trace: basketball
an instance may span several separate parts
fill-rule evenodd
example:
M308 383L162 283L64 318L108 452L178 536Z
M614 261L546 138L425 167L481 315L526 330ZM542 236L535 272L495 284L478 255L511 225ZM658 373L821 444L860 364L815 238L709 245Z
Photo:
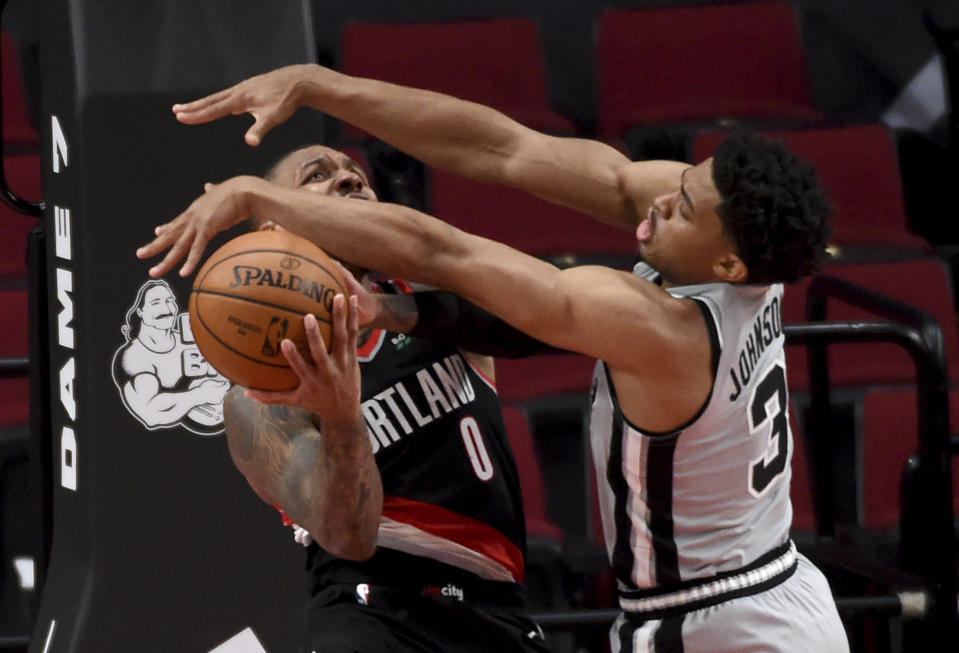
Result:
M249 388L276 391L293 389L300 381L289 365L279 346L283 338L290 338L307 361L311 359L302 318L309 313L314 313L328 350L330 342L333 299L336 294L346 294L346 287L339 269L323 250L305 239L285 231L259 231L239 236L229 241L213 253L198 271L190 297L189 308L191 326L196 344L207 361L218 371L233 382Z

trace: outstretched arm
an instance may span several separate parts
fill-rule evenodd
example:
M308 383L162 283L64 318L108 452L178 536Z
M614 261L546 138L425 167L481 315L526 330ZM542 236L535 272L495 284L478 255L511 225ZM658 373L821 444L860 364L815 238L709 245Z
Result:
M266 132L289 117L300 106L312 107L355 125L432 166L472 178L514 186L548 200L580 210L604 222L634 229L665 182L674 177L676 162L651 161L633 164L615 148L594 140L554 137L528 128L488 107L434 92L345 75L317 65L288 66L244 81L229 89L173 108L178 120L193 125L231 114L250 113L257 119L245 136L248 143L256 146ZM651 183L629 184L628 176L636 177L636 166L641 176L649 177Z
M406 333L419 338L456 347L472 354L508 358L517 358L558 351L507 324L503 320L456 294L438 290L417 290L411 293L371 293L340 265L348 292L357 298L360 325L400 333Z
M665 291L630 274L604 268L585 267L563 270L497 242L471 235L407 207L332 197L302 190L282 188L255 177L238 177L213 188L173 221L158 228L158 238L137 252L143 259L172 247L166 258L151 270L151 275L162 275L189 251L191 255L180 274L191 274L211 236L250 214L267 215L287 229L320 244L329 254L362 266L455 292L528 334L551 345L603 359L616 366L646 374L658 374L662 366L679 366L688 358L708 360L708 340L702 316L690 303L673 299Z
M286 339L282 349L301 380L297 389L288 393L267 393L248 391L235 386L223 402L230 456L256 493L266 502L282 507L289 517L306 529L321 546L338 557L355 560L367 559L375 551L377 531L382 509L382 487L365 424L360 413L359 372L355 355L356 331L356 312L351 310L350 325L346 326L343 296L334 299L333 351L327 355L314 318L305 317L305 325L315 366L308 365Z

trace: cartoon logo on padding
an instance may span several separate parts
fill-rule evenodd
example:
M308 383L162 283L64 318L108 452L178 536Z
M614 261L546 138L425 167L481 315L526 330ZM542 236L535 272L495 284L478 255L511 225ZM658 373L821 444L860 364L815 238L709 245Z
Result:
M141 286L121 328L125 341L115 352L112 367L113 379L127 410L150 430L181 426L199 435L214 435L224 431L222 401L231 384L205 360L195 344L187 312L180 314L174 293L164 280L151 280Z

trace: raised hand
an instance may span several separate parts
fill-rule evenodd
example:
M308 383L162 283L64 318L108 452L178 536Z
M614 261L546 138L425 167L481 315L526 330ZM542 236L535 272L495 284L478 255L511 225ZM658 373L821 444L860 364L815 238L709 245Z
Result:
M315 65L302 64L283 67L245 80L229 88L188 103L173 105L172 109L179 121L186 124L201 124L229 115L251 114L255 121L245 134L245 141L254 148L272 128L286 121L302 103L307 79L332 72Z
M331 350L327 352L314 315L304 316L304 325L312 360L307 362L289 339L282 340L281 348L290 366L300 379L299 385L291 391L275 392L247 390L248 397L267 404L281 404L305 409L318 416L324 422L344 422L360 419L360 406L361 380L356 351L358 324L357 299L350 296L348 312L345 297L341 293L334 298L332 319Z
M363 327L376 321L380 313L381 295L376 295L372 293L358 281L350 271L338 261L333 260L343 277L348 295L356 299L358 320L358 326Z
M185 277L192 273L198 264L207 245L213 236L249 217L250 213L248 206L249 194L261 185L270 183L252 175L232 178L220 184L206 184L204 194L199 197L182 213L171 221L156 227L154 240L138 249L136 254L139 259L151 258L170 248L165 257L149 271L151 277L158 278L170 270L186 255L186 260L180 270L180 275Z

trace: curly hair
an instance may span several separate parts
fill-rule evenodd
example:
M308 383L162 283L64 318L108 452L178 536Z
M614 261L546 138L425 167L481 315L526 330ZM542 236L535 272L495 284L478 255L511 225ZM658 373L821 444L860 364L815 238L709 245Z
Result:
M740 257L748 268L748 283L793 282L816 271L826 254L831 209L812 167L800 160L780 142L767 139L753 132L739 132L725 139L716 150L713 160L713 179L722 199L716 210Z

